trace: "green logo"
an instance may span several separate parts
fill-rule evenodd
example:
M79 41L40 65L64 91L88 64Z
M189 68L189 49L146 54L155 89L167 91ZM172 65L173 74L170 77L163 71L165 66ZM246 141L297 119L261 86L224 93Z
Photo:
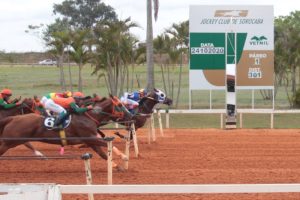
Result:
M268 45L268 39L264 36L259 36L261 37L255 36L254 36L251 38L250 45L256 45L254 46L259 45Z

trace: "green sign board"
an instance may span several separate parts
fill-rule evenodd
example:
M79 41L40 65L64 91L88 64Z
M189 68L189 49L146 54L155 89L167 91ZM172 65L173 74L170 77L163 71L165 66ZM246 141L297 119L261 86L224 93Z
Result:
M226 33L190 33L190 69L204 69L208 70L221 69L225 70L226 62L230 64L234 63L234 57L234 53L235 45L234 34L232 33L224 34ZM247 33L237 33L237 56L238 62L241 57L247 35ZM227 34L227 48L225 44L226 38L225 38ZM225 56L227 50L227 59Z

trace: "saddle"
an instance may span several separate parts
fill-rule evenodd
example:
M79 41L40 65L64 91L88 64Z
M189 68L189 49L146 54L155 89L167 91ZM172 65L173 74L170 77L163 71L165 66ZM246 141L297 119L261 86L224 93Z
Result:
M68 115L60 125L61 126L57 127L54 126L56 119L59 116L55 116L51 115L50 116L46 116L44 120L44 125L46 129L51 130L58 130L67 128L70 124L72 119L71 116L72 115Z

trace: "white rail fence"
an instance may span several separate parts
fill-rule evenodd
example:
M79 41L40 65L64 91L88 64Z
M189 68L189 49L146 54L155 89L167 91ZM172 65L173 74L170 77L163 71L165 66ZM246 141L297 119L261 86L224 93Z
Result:
M165 113L165 118L166 116L165 122L165 126L166 128L170 128L170 114L220 114L220 128L223 128L224 124L223 119L224 121L224 115L226 114L226 110L224 109L188 109L184 110L167 110L169 111L163 110L157 110L158 115L160 119L160 113ZM237 113L239 114L239 120L240 128L244 127L243 126L243 115L246 114L270 114L270 128L274 128L274 114L300 114L300 110L283 110L263 109L237 109Z
M186 194L202 194L225 193L281 193L300 192L300 184L199 184L169 185L164 185L58 185L62 194L80 194L84 193L103 194L177 194L181 193Z
M162 185L57 185L47 183L49 184L0 184L0 199L11 200L27 200L31 199L48 200L60 200L62 194L217 194L256 193L300 193L300 183L288 184L202 184L166 185L168 184Z

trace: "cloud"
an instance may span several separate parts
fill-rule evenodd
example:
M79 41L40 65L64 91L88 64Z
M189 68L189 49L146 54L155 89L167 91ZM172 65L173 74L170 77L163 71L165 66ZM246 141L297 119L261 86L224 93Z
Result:
M37 51L43 51L44 49L43 43L37 38L24 32L30 24L35 25L42 23L48 24L54 21L55 17L52 12L54 3L60 3L64 0L0 0L0 24L1 28L0 35L1 41L0 46L0 50L13 51L28 51L32 50ZM230 4L234 5L274 5L275 16L283 15L287 15L292 11L297 9L300 10L300 5L293 0L263 0L265 1L257 0L204 0L160 0L160 8L157 22L153 22L154 35L161 34L165 29L170 27L174 23L181 22L188 19L189 15L189 5L226 5ZM146 36L146 0L101 0L116 9L118 15L122 20L130 16L132 20L138 23L142 27L132 29L132 32L137 35L140 40L145 40Z

